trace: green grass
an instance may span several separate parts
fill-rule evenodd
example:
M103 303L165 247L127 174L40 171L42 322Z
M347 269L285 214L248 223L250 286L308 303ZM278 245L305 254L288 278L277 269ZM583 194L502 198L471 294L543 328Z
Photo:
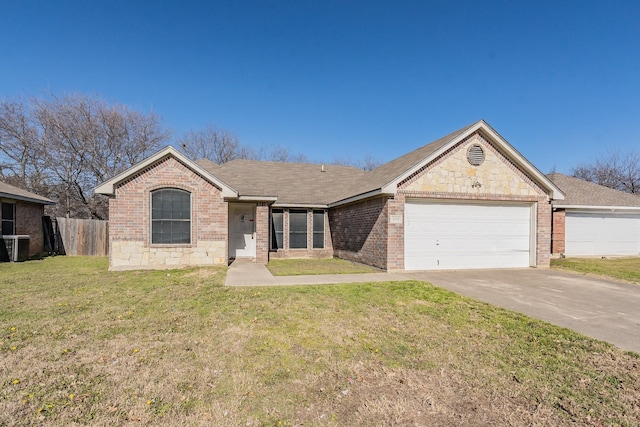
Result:
M329 274L350 274L373 273L379 273L383 271L373 267L336 258L329 258L327 259L274 259L269 261L267 267L274 276L314 275Z
M633 283L640 283L640 257L632 258L573 258L555 259L551 261L551 266L555 268L573 271L585 274L593 274L612 278L622 280Z
M250 426L441 425L636 425L640 415L640 356L551 325L448 292L425 283L414 281L292 287L224 288L225 268L208 268L165 271L108 272L105 258L60 257L16 264L0 264L0 425L209 425Z

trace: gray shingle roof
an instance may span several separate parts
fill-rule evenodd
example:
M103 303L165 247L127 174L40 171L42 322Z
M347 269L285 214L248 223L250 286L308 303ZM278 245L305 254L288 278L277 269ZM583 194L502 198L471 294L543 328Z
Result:
M463 136L472 129L482 127L491 128L482 120L464 127L441 138L393 160L367 173L354 167L347 166L325 165L322 173L320 164L311 164L280 162L268 162L237 159L218 166L205 158L196 162L203 169L235 189L241 197L276 197L279 205L305 204L310 205L327 205L346 201L355 197L379 190L385 191L386 186L393 183L411 171L439 150ZM538 172L544 180L549 181L544 175ZM532 169L536 168L527 163Z
M22 189L0 181L0 197L2 197L42 204L55 204L55 202L49 199L31 192Z
M466 132L479 122L475 122L413 151L384 164L361 177L355 182L347 186L336 201L362 194L382 188L418 164L439 149Z
M277 196L277 204L297 204L326 205L335 200L347 184L361 177L367 173L357 168L349 166L324 165L324 173L320 164L272 162L237 159L218 166L205 158L195 162L201 167L230 185L239 192L239 196Z
M574 177L558 173L552 173L547 175L565 194L565 200L554 202L554 205L569 206L596 206L611 207L615 206L624 207L636 207L640 208L640 195L636 195L619 191Z
M200 166L238 191L241 196L277 196L277 204L328 204L379 189L392 181L422 161L432 153L467 131L474 123L389 162L367 173L355 167L347 166L325 165L322 173L320 164L255 161L238 159L219 165L205 159L195 162Z

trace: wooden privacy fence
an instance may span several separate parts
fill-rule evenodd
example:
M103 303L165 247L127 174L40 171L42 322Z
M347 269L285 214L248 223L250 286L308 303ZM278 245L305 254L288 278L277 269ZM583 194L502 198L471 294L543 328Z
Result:
M77 219L60 217L56 219L59 230L59 235L62 245L61 252L67 255L73 255L104 256L108 255L108 221L85 219Z

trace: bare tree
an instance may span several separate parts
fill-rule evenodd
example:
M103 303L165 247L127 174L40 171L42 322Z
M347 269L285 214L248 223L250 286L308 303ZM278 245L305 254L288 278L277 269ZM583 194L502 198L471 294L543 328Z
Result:
M190 131L184 134L177 143L188 157L194 160L205 158L210 160L215 163L220 164L239 158L245 158L250 157L251 153L248 149L242 146L237 136L229 131L220 129L212 125L208 125L205 129L198 131Z
M78 94L61 97L52 96L46 99L32 98L27 101L19 100L0 102L0 155L3 159L0 163L0 178L17 183L22 187L58 201L51 214L85 218L107 219L108 215L106 198L92 193L95 186L134 164L158 149L160 145L168 140L170 134L161 126L159 117L152 113L144 114L133 111L121 105L112 105L95 96Z
M573 168L572 172L573 176L611 188L630 193L640 193L640 152L634 151L628 153L624 153L619 150L613 150L597 159L595 162L579 165Z
M309 162L308 158L303 154L295 154L291 152L289 148L279 145L273 145L269 146L262 146L257 150L253 150L254 157L253 158L257 160L263 160L277 162L290 162L305 163Z
M222 129L210 124L202 130L186 132L179 140L178 144L184 153L190 158L194 160L205 158L217 164L222 164L235 159L240 159L261 160L283 162L308 162L307 158L302 154L292 154L289 149L280 145L262 146L257 149L243 145L234 133Z
M375 158L370 155L366 155L362 163L357 166L367 172L371 171L377 168L383 164L384 163L380 160Z
M47 177L43 160L40 154L40 147L42 143L42 136L36 119L27 111L28 107L23 100L6 101L0 101L0 177L7 182L19 187L42 191L42 183Z

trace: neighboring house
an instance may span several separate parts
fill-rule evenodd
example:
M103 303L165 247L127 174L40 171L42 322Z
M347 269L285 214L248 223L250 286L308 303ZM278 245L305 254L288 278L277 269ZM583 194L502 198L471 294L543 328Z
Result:
M26 235L30 235L29 254L31 256L44 252L44 235L42 218L44 214L44 205L56 204L52 200L2 182L0 182L0 195L1 223L0 236Z
M565 200L553 201L553 220L552 253L570 256L595 256L640 255L640 195L626 193L576 178L557 173L547 175L565 194Z
M95 192L110 196L110 268L115 269L224 264L235 258L249 258L263 264L276 257L337 257L360 262L388 270L413 270L549 266L551 241L551 200L563 200L563 194L555 184L528 161L484 121L479 121L368 172L341 166L235 160L218 166L204 159L194 163L173 148L168 147L97 187Z

